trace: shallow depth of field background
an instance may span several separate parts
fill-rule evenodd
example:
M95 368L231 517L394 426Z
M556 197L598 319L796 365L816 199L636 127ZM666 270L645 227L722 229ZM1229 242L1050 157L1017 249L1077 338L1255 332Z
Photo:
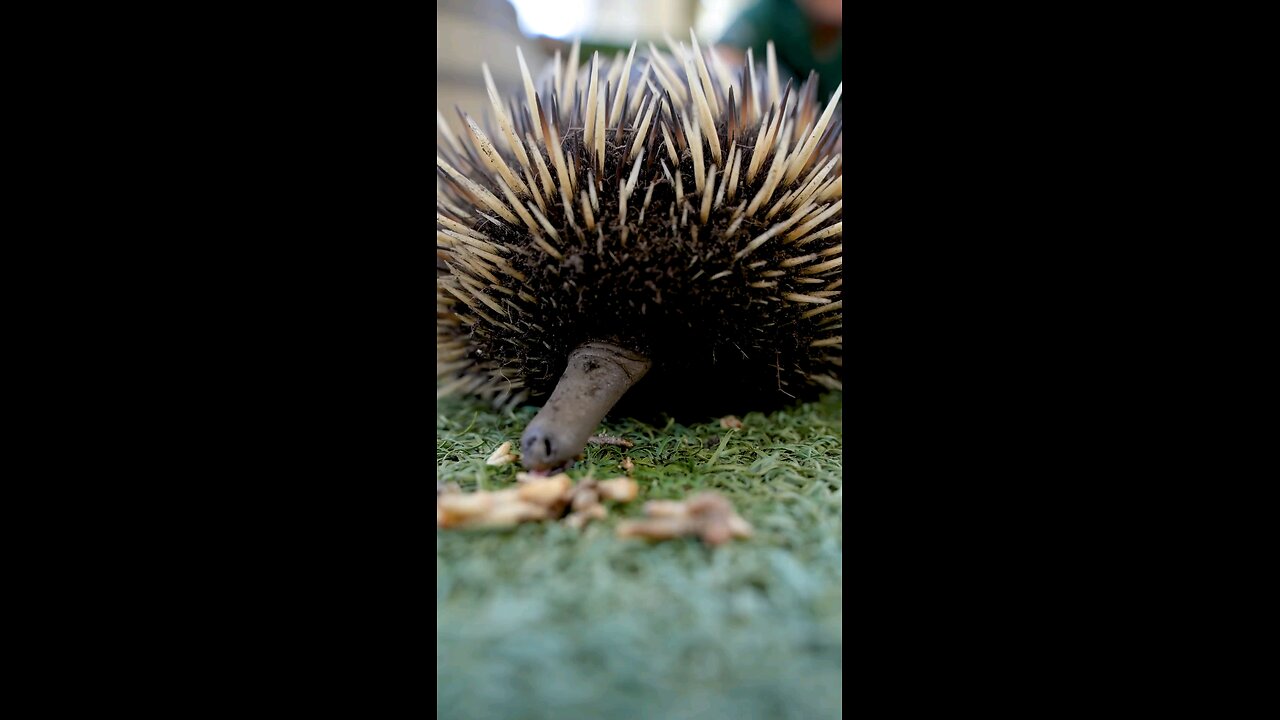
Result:
M502 93L519 89L519 71L514 47L520 46L534 75L559 46L565 58L574 38L582 39L581 59L589 62L592 51L599 50L603 58L612 58L617 50L628 50L633 40L638 42L638 55L649 40L662 49L665 33L688 44L690 27L707 40L718 37L749 0L437 0L437 108L451 118L455 118L454 105L479 118L488 104L480 72L480 62L487 62Z
M632 440L636 447L588 446L585 459L568 472L576 480L622 476L621 460L630 456L641 496L629 506L610 505L611 517L579 532L555 523L527 524L510 530L436 531L437 716L441 718L676 719L836 718L842 711L842 392L831 392L817 402L743 416L743 429L724 429L718 422L645 424L631 419L607 418L600 431ZM454 105L479 118L488 105L479 64L487 61L503 94L520 89L515 47L520 45L535 76L554 51L581 36L585 62L596 49L609 58L635 40L665 46L664 33L687 44L690 25L711 43L746 0L437 0L437 108L455 120ZM512 486L518 466L489 467L484 460L504 440L518 447L520 434L537 409L527 406L504 414L472 401L452 398L438 402L436 414L437 476L468 491ZM701 490L721 491L756 529L756 537L711 550L693 539L654 544L614 537L617 520L639 516L645 499L681 499Z

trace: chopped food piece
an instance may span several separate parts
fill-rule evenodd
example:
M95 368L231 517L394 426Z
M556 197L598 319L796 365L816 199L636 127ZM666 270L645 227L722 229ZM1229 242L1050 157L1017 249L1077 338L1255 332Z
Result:
M491 493L479 493L463 494L459 493L439 496L437 500L437 506L442 515L440 524L447 527L462 524L470 519L481 515L488 511L494 505L494 499Z
M630 478L622 477L599 482L599 492L601 497L605 499L620 502L629 502L635 499L638 493L638 484Z
M697 535L706 543L712 545L722 544L735 537L740 538L750 537L752 533L751 525L737 515L729 501L718 493L701 493L684 502L655 500L645 504L646 519L623 522L618 525L617 534L621 537L638 537L651 540L661 540L690 535Z
M589 478L575 486L571 478L564 473L549 477L520 473L516 478L522 482L516 486L497 491L481 491L473 493L449 492L440 494L438 485L437 510L437 525L441 528L474 527L502 527L524 522L560 518L568 508L573 511L564 519L567 525L581 529L589 520L606 518L609 511L599 503L602 497L623 502L634 500L637 490L629 478L620 478L602 483Z
M686 503L680 501L662 500L654 500L646 503L644 507L644 511L647 516L654 517L683 517L688 515L688 509Z
M703 541L711 545L719 545L725 543L732 537L732 533L729 527L727 518L715 517L709 517L704 520L700 533Z
M667 517L658 517L641 520L633 520L620 522L616 530L618 537L638 537L651 540L664 540L697 533L697 525L687 518Z
M471 524L481 527L511 526L521 522L546 519L549 515L546 507L527 502L517 500L512 502L499 503L491 508L488 512L474 519Z
M731 533L734 537L745 538L750 538L753 534L753 528L748 522L736 514L731 515L728 522Z
M438 497L437 508L438 525L442 528L509 525L523 521L547 518L548 508L522 500L516 488L501 491L451 494Z
M564 521L566 525L575 529L581 529L588 522L593 519L605 519L608 515L608 509L601 505L597 504L580 510L576 510L568 515Z
M734 512L732 506L726 498L716 493L701 493L684 502L690 513L696 515L726 514Z
M740 419L733 415L729 415L720 419L720 423L721 427L727 429L731 428L740 429L744 426Z
M512 443L508 441L501 444L486 460L486 464L493 466L499 466L511 463L519 458L511 452Z
M587 478L570 491L571 505L572 510L576 512L588 509L599 505L600 501L600 497L598 483L595 479Z
M588 488L589 489L580 489L574 493L572 503L572 510L577 511L599 506L601 494L596 490Z
M518 496L520 500L533 503L544 507L548 507L565 502L573 485L572 481L567 474L561 474L550 478L530 481L518 488Z
M541 474L525 472L517 472L516 477L517 482L524 483L542 481L550 479L558 479L563 478L571 481L569 477L566 473L560 473L555 475L549 476Z

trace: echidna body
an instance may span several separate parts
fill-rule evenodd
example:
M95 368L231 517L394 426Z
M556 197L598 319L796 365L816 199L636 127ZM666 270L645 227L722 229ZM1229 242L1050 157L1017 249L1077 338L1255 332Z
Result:
M650 49L637 76L634 44L625 59L579 65L577 43L566 63L537 88L520 56L525 92L504 106L485 67L495 124L485 128L460 112L465 131L455 134L438 114L438 126L447 143L438 147L437 255L444 267L437 277L437 376L443 380L437 396L463 391L508 406L549 397L522 437L522 461L539 472L563 466L578 454L604 415L635 384L627 399L669 410L699 407L712 412L735 406L760 409L826 388L839 388L842 363L842 181L840 87L822 108L814 75L796 91L780 89L773 62L760 78L751 58L734 78L692 38L692 48L672 43L672 56Z

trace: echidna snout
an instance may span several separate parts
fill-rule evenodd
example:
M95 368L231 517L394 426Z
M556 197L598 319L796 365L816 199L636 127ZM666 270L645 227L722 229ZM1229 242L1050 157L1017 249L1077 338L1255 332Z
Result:
M588 439L604 417L628 389L641 379L650 368L649 359L611 343L589 342L580 346L571 353L565 370L549 399L526 428L521 439L521 459L524 466L531 471L547 471L569 464L585 447Z

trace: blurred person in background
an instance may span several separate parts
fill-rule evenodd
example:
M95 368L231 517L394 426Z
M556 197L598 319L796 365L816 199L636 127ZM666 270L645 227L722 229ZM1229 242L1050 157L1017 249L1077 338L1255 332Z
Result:
M818 100L823 101L831 95L842 80L842 0L756 0L733 21L720 39L716 49L729 68L739 68L745 60L747 48L751 48L758 75L765 68L767 40L774 42L780 80L784 87L788 76L796 79L795 89L815 70L819 76Z

